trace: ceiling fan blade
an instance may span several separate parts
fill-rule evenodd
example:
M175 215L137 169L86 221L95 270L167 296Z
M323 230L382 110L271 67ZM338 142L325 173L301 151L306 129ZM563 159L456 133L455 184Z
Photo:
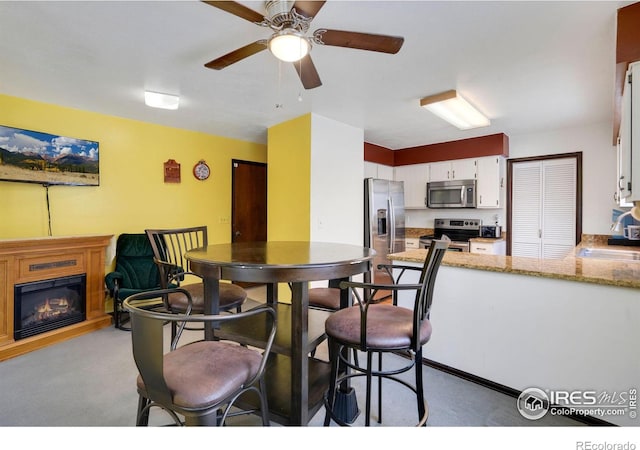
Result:
M209 5L220 9L239 17L254 23L258 23L264 21L264 16L261 14L237 2L231 1L207 1L201 0L205 3Z
M293 7L299 13L309 18L314 18L322 7L323 7L326 1L296 1Z
M260 40L247 45L222 56L205 64L205 67L212 69L219 70L257 53L267 48L266 44L264 40Z
M293 64L296 70L305 89L312 89L321 86L322 84L317 71L313 62L309 54L308 54L299 61L294 62Z
M402 46L404 41L403 37L345 31L324 29L320 29L315 31L313 35L315 44L316 43L332 46L351 48L372 51L394 54L398 52Z

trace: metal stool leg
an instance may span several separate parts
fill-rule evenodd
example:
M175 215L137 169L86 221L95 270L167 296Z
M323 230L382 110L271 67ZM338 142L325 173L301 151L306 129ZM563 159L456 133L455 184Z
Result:
M366 413L365 420L365 426L370 426L371 397L372 372L373 368L372 366L373 360L372 361L373 352L369 351L367 353L367 362L366 385L366 405L365 409Z
M380 375L378 378L378 423L382 423L382 381L383 379ZM382 352L378 352L378 369L379 373L382 372L382 357L383 353Z

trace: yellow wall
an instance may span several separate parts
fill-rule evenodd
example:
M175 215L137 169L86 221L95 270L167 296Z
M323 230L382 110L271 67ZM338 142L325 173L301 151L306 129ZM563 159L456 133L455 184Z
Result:
M229 220L231 213L231 159L266 162L266 146L207 134L168 127L0 95L0 125L27 129L99 142L100 162L100 187L50 186L49 191L51 214L52 236L60 236L86 234L114 234L143 232L145 228L207 225L210 243L231 242L231 232ZM10 182L0 182L0 239L48 236L45 188L40 185ZM181 164L181 184L164 184L163 163L172 158ZM205 159L213 172L207 181L197 181L192 174L192 168L199 159Z
M309 114L271 127L268 131L268 241L300 240L305 241L310 239L310 205L311 115Z

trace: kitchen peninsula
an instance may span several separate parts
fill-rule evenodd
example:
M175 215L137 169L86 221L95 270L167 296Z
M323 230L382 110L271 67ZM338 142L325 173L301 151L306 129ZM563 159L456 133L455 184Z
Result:
M640 360L637 348L640 336L640 261L617 261L576 257L579 247L571 255L559 260L546 260L529 258L452 252L446 254L436 282L431 318L434 330L431 340L424 348L425 358L518 391L531 387L552 390L593 390L610 394L637 389L640 378ZM394 264L421 265L428 250L416 249L388 256ZM595 417L617 425L640 425L640 421L628 413L620 416ZM399 304L406 306L412 303L409 292L399 298ZM402 282L414 283L408 272Z

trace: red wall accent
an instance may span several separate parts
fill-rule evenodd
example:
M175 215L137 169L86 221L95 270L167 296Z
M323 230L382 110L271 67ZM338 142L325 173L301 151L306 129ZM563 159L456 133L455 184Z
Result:
M392 150L373 144L365 143L364 154L364 160L386 165L395 166L451 160L497 155L509 157L509 137L502 133L492 135L420 146L396 150Z
M394 166L394 151L378 145L372 144L365 142L364 145L364 160L367 161L381 164L390 166Z
M618 9L617 20L616 62L617 63L625 62L627 63L639 60L640 56L640 1L622 8Z

